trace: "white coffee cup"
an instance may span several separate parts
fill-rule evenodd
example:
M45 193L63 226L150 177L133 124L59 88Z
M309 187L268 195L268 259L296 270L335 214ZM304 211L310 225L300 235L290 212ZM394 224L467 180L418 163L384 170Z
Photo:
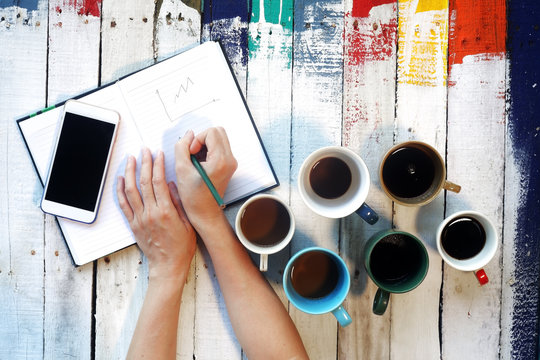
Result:
M268 256L281 250L287 246L292 239L295 229L295 222L293 214L289 206L281 199L275 195L265 194L260 194L251 197L242 205L237 214L235 224L235 229L237 236L243 245L249 250L260 255L260 271L267 271L268 265ZM268 244L258 242L267 238L271 235L275 240ZM289 219L288 226L284 226L286 216ZM277 225L281 225L279 231L273 231ZM248 223L252 226L252 230L248 230Z
M461 271L473 271L481 285L486 284L489 280L483 268L494 257L498 247L498 236L494 225L486 216L476 211L461 211L453 214L446 218L438 227L436 240L439 253L445 262L449 265ZM479 223L483 229L485 236L485 242L481 250L471 257L460 259L450 255L442 244L444 235L443 233L449 224L454 224L461 219L472 219Z
M298 182L298 186L301 197L305 203L311 210L320 215L330 218L341 218L349 215L355 212L363 218L367 223L374 224L378 219L378 215L365 202L369 191L370 183L370 177L368 169L361 157L351 150L341 146L330 146L321 148L313 152L305 159L299 171ZM336 198L326 198L319 195L314 190L310 181L310 175L315 166L324 158L336 158L344 162L350 170L351 180L348 189L340 196Z

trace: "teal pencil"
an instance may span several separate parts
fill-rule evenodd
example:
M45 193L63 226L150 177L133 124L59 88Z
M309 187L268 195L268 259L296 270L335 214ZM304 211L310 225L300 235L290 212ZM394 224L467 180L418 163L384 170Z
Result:
M191 160L193 164L199 173L209 189L219 206L223 209L226 207L223 200L214 186L203 168L197 159L194 155L191 155Z

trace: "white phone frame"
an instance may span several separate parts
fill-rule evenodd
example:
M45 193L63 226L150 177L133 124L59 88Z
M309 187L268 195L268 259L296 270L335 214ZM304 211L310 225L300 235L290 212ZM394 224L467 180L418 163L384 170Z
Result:
M97 216L106 177L120 121L120 115L116 111L74 100L67 100L64 105L64 109L58 126L54 149L51 156L47 173L47 178L44 189L41 202L41 208L43 212L81 222L89 224L94 222ZM114 124L115 126L108 153L97 197L96 204L93 211L90 211L68 205L45 199L45 195L48 189L50 176L63 126L65 116L66 112L87 117L95 120Z

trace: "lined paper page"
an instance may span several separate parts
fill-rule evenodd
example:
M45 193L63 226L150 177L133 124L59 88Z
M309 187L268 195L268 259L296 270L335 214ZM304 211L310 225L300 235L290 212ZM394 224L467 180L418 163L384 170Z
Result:
M116 110L120 113L121 119L110 163L97 218L93 224L85 224L62 218L57 218L67 241L75 263L81 265L135 243L131 231L120 210L115 193L116 177L124 173L125 159L128 154L138 155L142 146L142 142L130 116L117 85L112 85L80 99L80 101ZM59 107L33 118L22 121L20 125L41 178L45 182L63 107Z
M231 72L219 44L214 42L208 42L178 56L171 58L122 80L120 86L136 126L145 144L153 150L163 149L165 154L167 177L168 181L175 180L174 167L174 143L190 129L197 133L211 126L223 126L227 132L233 153L238 162L238 169L233 176L224 196L225 203L230 203L271 186L276 183L267 159Z

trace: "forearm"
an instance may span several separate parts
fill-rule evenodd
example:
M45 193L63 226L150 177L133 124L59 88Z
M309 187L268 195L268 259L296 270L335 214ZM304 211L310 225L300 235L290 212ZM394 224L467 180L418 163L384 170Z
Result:
M238 240L224 216L219 222L214 223L212 227L201 229L200 235L205 243L213 262L216 273L234 331L248 358L252 359L267 358L284 359L295 358L300 359L307 358L301 339L294 325L281 301L253 263L246 250Z
M174 279L150 279L147 291L145 298L127 356L128 359L174 359L176 355L177 331L180 307L183 288L185 281L185 277Z

